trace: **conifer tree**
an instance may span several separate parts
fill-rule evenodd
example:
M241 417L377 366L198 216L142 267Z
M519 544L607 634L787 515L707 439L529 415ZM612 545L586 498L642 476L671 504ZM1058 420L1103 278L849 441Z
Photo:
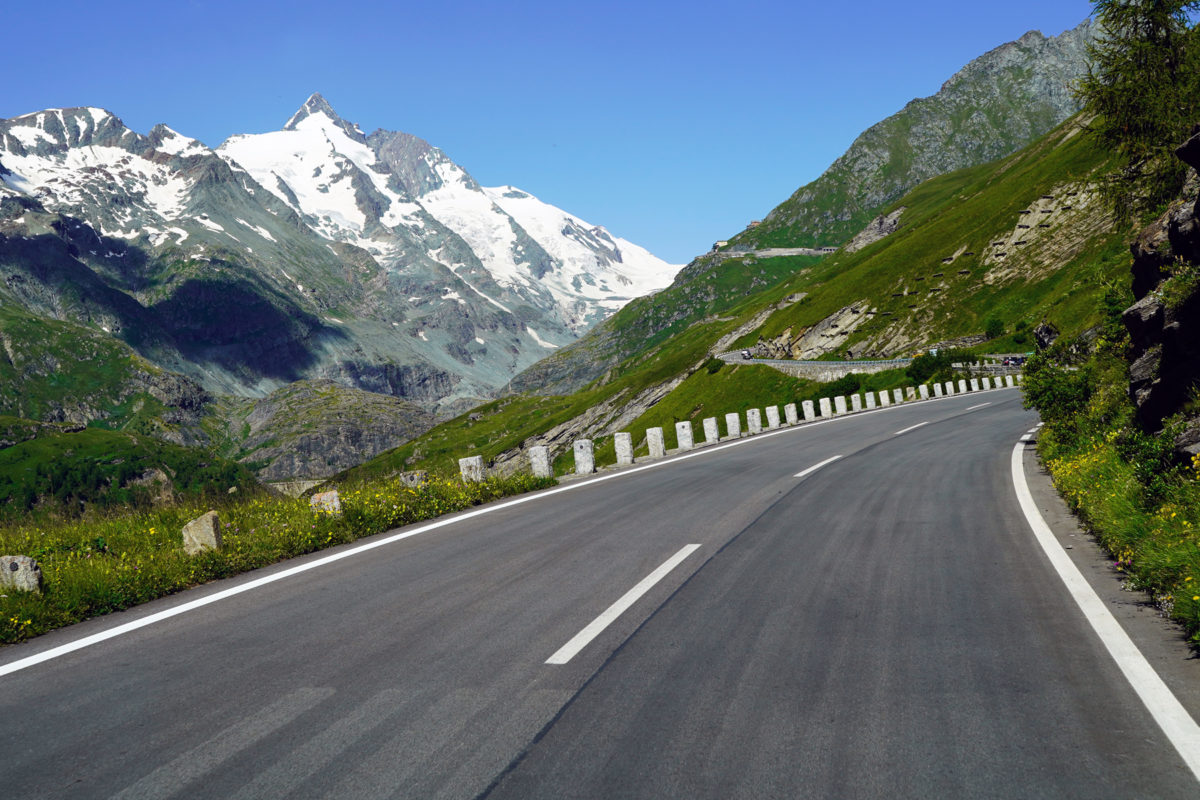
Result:
M1090 70L1075 89L1093 118L1088 128L1103 146L1115 153L1121 162L1121 172L1104 186L1104 195L1122 220L1157 209L1179 192L1187 169L1171 152L1187 138L1200 120L1200 35L1191 20L1200 6L1200 0L1093 0L1094 15L1102 27L1099 36L1089 49Z

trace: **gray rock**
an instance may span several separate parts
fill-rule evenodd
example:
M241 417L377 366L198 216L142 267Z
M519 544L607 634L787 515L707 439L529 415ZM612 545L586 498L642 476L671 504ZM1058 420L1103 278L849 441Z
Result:
M200 517L191 521L184 526L182 533L183 546L188 555L195 555L205 550L219 550L222 543L222 536L218 514L214 511L209 511Z
M22 555L0 556L0 589L35 592L40 593L42 581L42 573L36 561L30 557Z
M1122 314L1122 321L1129 333L1134 344L1139 347L1144 347L1156 340L1161 333L1164 320L1164 308L1162 302L1152 295L1147 295L1125 310Z
M324 492L314 494L310 499L310 508L314 511L334 515L340 515L342 511L339 492L335 489Z
M1057 339L1059 335L1059 331L1052 325L1048 323L1044 323L1037 326L1033 332L1038 349L1045 349L1050 347Z

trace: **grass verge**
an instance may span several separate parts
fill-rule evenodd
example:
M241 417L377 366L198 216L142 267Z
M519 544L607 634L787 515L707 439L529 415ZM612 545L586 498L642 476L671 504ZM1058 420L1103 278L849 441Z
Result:
M290 558L509 496L552 486L555 480L517 475L470 484L454 479L434 478L415 488L394 480L364 483L342 492L342 516L312 511L307 500L258 496L218 507L223 533L222 549L190 557L183 552L180 532L184 524L210 508L194 505L71 521L26 522L0 527L0 552L33 556L42 568L44 583L42 594L10 591L0 598L0 643L12 643L89 618L124 609L216 579L224 578Z
M1138 429L1126 391L1128 383L1126 362L1119 356L1127 340L1102 338L1094 355L1083 364L1055 363L1052 357L1039 355L1026 366L1026 405L1039 409L1045 424L1037 448L1063 498L1113 559L1115 568L1126 574L1128 589L1148 591L1164 614L1183 625L1194 648L1200 644L1200 459L1181 464L1174 454L1172 424L1156 435Z

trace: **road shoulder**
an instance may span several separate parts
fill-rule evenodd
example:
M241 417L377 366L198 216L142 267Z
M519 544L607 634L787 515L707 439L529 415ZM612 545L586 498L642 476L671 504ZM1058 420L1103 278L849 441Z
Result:
M1023 459L1024 472L1033 500L1049 528L1072 561L1120 625L1193 719L1200 720L1200 658L1187 644L1182 628L1162 615L1147 592L1126 590L1126 576L1115 568L1111 558L1069 509L1054 487L1032 444L1025 448Z

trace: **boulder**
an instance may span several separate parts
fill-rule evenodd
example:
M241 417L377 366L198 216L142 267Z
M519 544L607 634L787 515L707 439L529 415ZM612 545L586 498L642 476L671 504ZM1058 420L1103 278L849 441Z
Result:
M182 531L183 546L188 555L195 555L205 550L220 550L222 538L218 514L214 511L210 511L200 517L191 521L185 525Z
M1059 335L1059 331L1052 325L1048 323L1041 323L1033 331L1033 333L1038 349L1047 349L1056 341Z
M310 508L314 511L334 515L340 515L342 511L339 492L335 489L324 492L314 494L310 499Z
M41 593L42 573L36 561L30 557L21 555L0 556L0 589L22 591L27 591Z

